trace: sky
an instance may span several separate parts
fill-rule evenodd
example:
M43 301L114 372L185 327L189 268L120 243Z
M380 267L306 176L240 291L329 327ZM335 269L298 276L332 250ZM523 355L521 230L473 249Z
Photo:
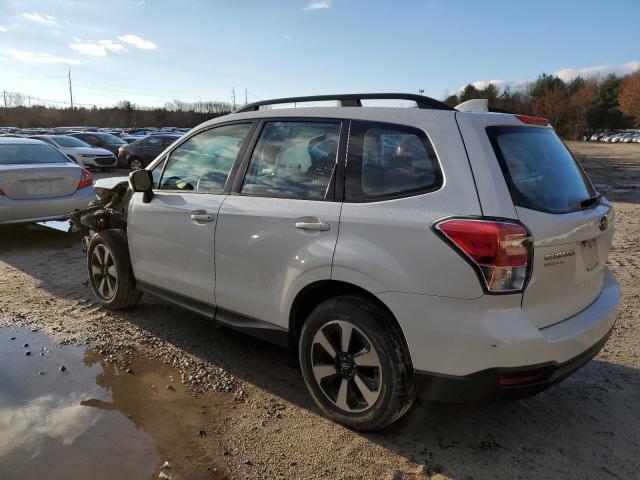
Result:
M366 92L419 92L440 99L469 83L518 86L544 72L558 74L564 79L629 72L640 69L640 5L638 0L583 1L417 0L51 0L0 0L0 90L18 91L58 106L70 101L67 76L70 68L75 105L109 106L126 99L141 106L161 106L174 99L231 101L234 89L238 105L248 101L302 95Z

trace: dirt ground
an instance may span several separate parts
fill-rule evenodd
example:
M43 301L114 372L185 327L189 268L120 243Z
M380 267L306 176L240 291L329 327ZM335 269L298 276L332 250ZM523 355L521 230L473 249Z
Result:
M179 371L186 386L200 398L216 394L230 405L223 417L200 414L201 430L216 433L198 443L199 458L214 463L227 478L255 478L410 479L419 478L492 479L497 478L640 479L640 189L632 188L640 182L640 144L609 145L574 142L569 145L595 181L615 202L617 213L615 242L608 264L621 283L623 294L615 330L606 347L593 361L564 382L532 398L516 402L473 405L447 405L419 401L400 422L376 434L358 434L322 418L307 394L293 353L217 326L146 295L137 309L115 314L99 309L86 285L85 260L78 237L33 226L0 228L0 325L23 324L36 328L59 341L86 344L123 367L145 358L159 359ZM212 471L199 469L183 473L181 478L214 478Z

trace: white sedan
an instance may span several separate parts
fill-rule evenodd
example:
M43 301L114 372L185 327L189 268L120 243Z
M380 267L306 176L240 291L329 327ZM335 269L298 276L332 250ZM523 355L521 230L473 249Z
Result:
M40 135L32 137L50 144L57 148L76 163L82 166L92 168L109 169L117 167L117 158L111 151L101 148L93 147L87 143L77 138L64 135Z
M0 139L0 224L27 223L67 218L73 210L86 208L91 200L95 199L94 181L90 172L84 168L77 165L55 148L39 140L20 138L5 137Z

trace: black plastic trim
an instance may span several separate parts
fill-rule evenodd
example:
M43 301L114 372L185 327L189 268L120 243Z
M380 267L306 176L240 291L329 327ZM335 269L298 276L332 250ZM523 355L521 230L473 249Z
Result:
M528 397L540 392L560 382L582 367L598 354L607 341L613 328L605 336L588 349L566 362L561 363L552 362L509 368L494 368L483 370L466 376L453 376L418 370L414 371L414 379L418 396L426 400L459 403L477 402L489 400L514 400ZM503 386L499 384L500 378L511 375L525 372L543 375L541 379L531 383L509 386Z
M208 319L213 320L227 327L286 348L290 348L289 331L283 327L222 308L210 303L200 301L189 297L143 281L136 280L136 287L146 293L163 299L173 304L191 311Z
M206 303L166 289L140 280L136 280L136 287L143 292L163 299L171 303L179 306L212 320L215 318L216 310L216 306L213 304Z
M257 319L235 312L218 307L215 318L216 322L233 329L283 347L288 348L290 347L289 331L282 327Z
M415 101L419 109L455 110L454 108L440 101L422 95L399 93L363 93L361 94L342 94L292 97L267 100L251 103L236 109L233 113L256 111L262 106L302 102L327 101L335 100L340 102L340 107L362 107L362 100L384 100L395 99Z

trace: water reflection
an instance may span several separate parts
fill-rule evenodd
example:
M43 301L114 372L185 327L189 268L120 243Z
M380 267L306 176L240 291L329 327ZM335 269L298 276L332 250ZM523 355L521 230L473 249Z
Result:
M92 480L120 478L133 479L158 478L160 466L168 459L172 465L171 478L215 478L219 475L196 433L202 429L208 418L224 400L208 403L211 399L195 399L183 388L174 371L157 361L141 360L135 362L130 373L121 370L96 353L73 346L56 347L46 336L24 329L0 328L0 480L41 478L73 480L91 476Z

